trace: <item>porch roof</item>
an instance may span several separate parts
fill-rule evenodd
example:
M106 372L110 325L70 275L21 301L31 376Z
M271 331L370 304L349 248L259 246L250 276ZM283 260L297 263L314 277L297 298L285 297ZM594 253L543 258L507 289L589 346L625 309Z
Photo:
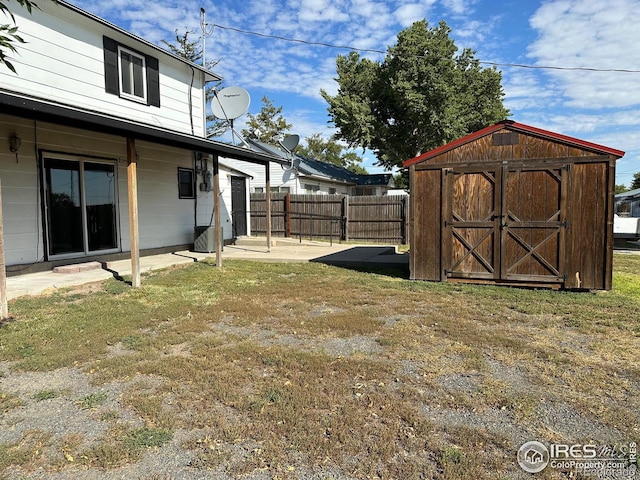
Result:
M15 93L0 89L0 111L6 114L93 131L111 134L128 138L132 138L209 154L217 155L263 165L275 159L273 156L248 149L210 140L205 138L181 133L171 130L144 124L92 111L76 108Z

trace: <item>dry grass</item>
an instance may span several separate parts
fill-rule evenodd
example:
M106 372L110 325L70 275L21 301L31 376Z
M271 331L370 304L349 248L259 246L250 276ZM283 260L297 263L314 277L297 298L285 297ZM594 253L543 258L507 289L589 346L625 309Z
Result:
M526 440L614 443L637 440L640 430L638 411L640 368L636 357L640 346L640 256L616 256L613 292L580 293L411 282L393 276L358 272L315 264L257 264L230 260L222 270L203 263L146 276L141 289L133 290L116 281L108 281L100 291L86 294L71 291L53 296L17 300L10 306L16 317L0 331L0 358L16 370L48 371L73 366L83 369L97 387L125 381L127 388L118 404L136 417L142 426L127 425L118 413L108 409L95 414L110 427L98 442L66 441L31 432L14 444L0 444L0 474L7 467L64 469L59 461L32 458L33 444L46 444L87 465L107 470L138 461L145 448L161 449L174 432L188 432L180 444L193 471L218 471L234 477L267 471L278 478L304 478L320 473L338 478L511 478L519 472L514 452ZM31 399L1 393L0 412L9 412ZM107 396L86 396L77 404L88 411L103 407ZM563 474L546 471L537 478L565 478Z

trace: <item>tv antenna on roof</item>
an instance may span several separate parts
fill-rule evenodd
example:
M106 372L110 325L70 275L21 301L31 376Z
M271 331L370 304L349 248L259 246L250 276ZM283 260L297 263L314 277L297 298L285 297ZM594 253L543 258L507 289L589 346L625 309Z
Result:
M228 121L231 128L232 136L237 135L243 143L247 144L242 137L234 128L234 120L245 114L249 107L250 103L250 96L246 89L239 87L226 87L219 91L214 90L214 96L211 102L211 109L214 116L219 119Z

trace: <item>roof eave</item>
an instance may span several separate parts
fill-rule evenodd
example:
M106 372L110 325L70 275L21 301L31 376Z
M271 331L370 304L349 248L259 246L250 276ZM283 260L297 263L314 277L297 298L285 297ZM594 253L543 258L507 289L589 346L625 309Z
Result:
M483 137L496 132L504 128L515 131L529 134L554 141L559 141L566 144L598 153L612 155L618 158L623 157L626 152L550 131L509 120L505 120L494 125L489 126L453 141L447 144L415 157L404 162L402 167L407 167L425 161Z
M19 94L0 89L0 113L62 125L74 128L105 133L123 137L128 137L189 150L212 154L265 165L274 160L272 156L235 146L209 140L203 137L199 137L132 121L102 114Z
M168 56L178 60L204 73L205 82L216 81L222 81L224 78L218 75L201 65L194 63L167 50L112 23L103 18L82 9L63 0L57 0L57 4L99 23L128 37Z

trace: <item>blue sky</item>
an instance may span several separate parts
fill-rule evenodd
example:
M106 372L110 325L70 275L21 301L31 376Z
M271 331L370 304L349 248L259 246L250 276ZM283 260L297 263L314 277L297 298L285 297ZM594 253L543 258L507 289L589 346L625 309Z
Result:
M631 73L607 71L561 70L501 65L506 106L511 110L513 120L626 151L625 157L617 162L616 183L630 184L633 173L640 170L640 29L637 24L640 0L256 0L109 0L70 0L74 4L154 43L174 40L174 31L194 30L193 40L201 35L199 20L200 7L207 9L207 24L234 28L283 37L383 51L395 42L396 33L425 17L432 26L445 19L459 48L473 48L479 61L501 64L520 64L535 67L582 67L606 70L637 70ZM332 133L325 102L319 95L320 88L335 94L335 58L348 50L294 43L251 35L217 27L207 36L207 60L219 60L214 70L225 78L224 86L241 86L248 90L252 99L249 111L256 114L262 106L261 97L266 96L283 109L283 115L293 126L292 131L303 138L317 132L328 137ZM365 167L372 173L383 171L373 165L375 158L367 153ZM362 54L379 61L384 55ZM242 118L235 124L242 129Z

